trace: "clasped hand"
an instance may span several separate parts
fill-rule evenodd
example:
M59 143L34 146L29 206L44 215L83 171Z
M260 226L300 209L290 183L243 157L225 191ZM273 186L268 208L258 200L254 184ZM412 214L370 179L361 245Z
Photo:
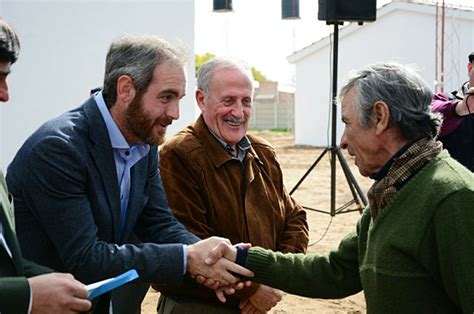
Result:
M202 284L209 288L214 289L219 300L224 303L227 302L223 292L229 295L235 293L235 290L239 290L246 286L250 286L252 282L248 281L243 282L235 275L239 275L250 278L254 276L253 272L239 265L235 264L237 253L237 246L248 248L252 246L249 244L237 244L234 247L228 239L216 237L212 237L188 247L188 257L191 251L191 259L199 245L202 248L197 259L203 262L197 269L188 266L188 270L198 283Z
M260 285L253 295L249 298L241 301L238 307L241 309L241 313L245 314L256 313L265 313L273 307L283 298L279 291L264 285ZM220 259L224 258L233 262L235 262L237 257L237 246L246 248L250 248L252 244L238 244L234 246L227 242L222 242L212 249L208 257L205 261L207 264L211 265ZM215 290L216 295L220 301L224 303L226 301L225 294L234 294L236 286L221 287ZM245 285L250 285L250 282L245 282ZM205 279L201 278L199 279L203 280Z
M235 263L235 254L232 258L232 249L237 250L232 245L228 239L214 236L191 245L187 249L187 271L200 283L211 289L216 289L226 287L226 292L232 293L232 289L242 289L247 283L243 283L238 276L249 277L253 277L253 273L247 269Z

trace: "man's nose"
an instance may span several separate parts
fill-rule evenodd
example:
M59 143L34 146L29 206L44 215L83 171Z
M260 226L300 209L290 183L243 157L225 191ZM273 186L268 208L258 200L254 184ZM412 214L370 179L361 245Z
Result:
M169 106L168 107L166 112L167 116L174 120L177 120L179 117L179 101L176 102Z
M347 146L347 141L345 129L344 130L344 131L341 137L340 143L340 147L344 149L347 149L348 145Z
M237 100L234 107L232 111L233 116L237 118L239 118L243 117L244 106L242 102L243 101Z

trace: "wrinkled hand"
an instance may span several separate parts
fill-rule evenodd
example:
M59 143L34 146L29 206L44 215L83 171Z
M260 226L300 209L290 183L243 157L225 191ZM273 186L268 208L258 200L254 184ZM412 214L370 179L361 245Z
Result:
M250 286L253 283L250 281L241 281L230 285L224 286L217 282L212 279L207 278L201 275L196 275L198 276L192 276L196 281L196 282L214 290L218 289L223 290L226 294L230 295L234 294L236 290L241 290L242 288Z
M239 282L238 284L220 287L215 289L215 294L219 301L225 304L226 300L225 294L230 295L231 295L235 293L237 289L238 290L242 289L242 288L251 286L252 282L250 281L247 281L243 282Z
M206 264L211 265L213 264L223 257L224 258L235 263L237 255L237 250L236 246L244 246L244 247L248 248L252 245L250 244L238 244L235 246L233 246L228 242L221 242L212 249L209 253L205 261Z
M55 273L54 273L32 277L28 279L29 284L32 292L32 302L31 313L35 314L48 313L46 314L83 312L91 309L91 302L87 299L88 293L84 285L75 279L71 274Z
M202 276L215 282L213 286L205 282L203 283L208 287L213 288L221 286L226 286L237 283L241 280L233 274L235 274L250 277L254 276L252 272L226 259L221 258L213 259L212 261L208 260L208 256L211 251L212 250L220 245L227 246L231 246L230 242L228 239L217 237L212 237L198 242L187 247L187 270L193 277Z
M250 281L242 281L235 284L226 286L222 286L217 282L213 281L215 280L205 278L204 276L199 275L194 278L200 284L202 284L211 289L215 290L216 297L223 303L225 303L226 299L225 295L230 295L234 294L237 290L241 290L242 288L251 286L252 282Z
M235 263L237 255L237 246L249 249L252 245L249 243L240 243L233 246L225 242L220 242L216 247L212 249L205 261L207 265L211 265L216 262L224 258ZM225 294L230 295L234 294L236 290L240 290L244 287L247 287L251 285L251 281L241 282L237 284L231 285L225 285L221 286L213 284L210 280L199 275L196 279L198 283L204 284L208 287L212 287L215 291L216 296L222 303L226 302ZM251 273L251 276L246 277L253 277L254 273Z
M254 294L247 299L240 302L239 307L241 309L241 313L247 314L250 313L255 313L254 308L262 312L267 312L279 302L282 298L281 293L278 291L270 287L261 284Z

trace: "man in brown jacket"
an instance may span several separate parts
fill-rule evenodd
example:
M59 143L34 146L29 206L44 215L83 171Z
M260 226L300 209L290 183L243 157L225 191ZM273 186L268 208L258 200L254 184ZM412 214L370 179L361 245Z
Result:
M204 64L198 72L198 88L195 95L202 114L197 121L168 140L160 149L161 173L170 206L177 218L193 233L202 238L216 235L228 238L234 243L247 242L270 249L286 252L305 253L308 241L308 229L305 212L290 196L284 187L281 169L272 146L266 140L246 134L251 111L253 91L251 71L247 66L236 61L223 58L215 58ZM224 305L218 302L212 290L200 286L188 279L179 287L158 287L162 294L157 308L160 313L265 313L281 299L279 292L267 286L255 284L238 292Z

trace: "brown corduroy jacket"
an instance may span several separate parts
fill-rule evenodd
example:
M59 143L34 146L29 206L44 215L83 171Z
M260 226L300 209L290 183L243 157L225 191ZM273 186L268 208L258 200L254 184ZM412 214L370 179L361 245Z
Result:
M221 143L211 134L201 116L194 124L189 126L168 140L160 149L160 170L170 207L178 219L193 233L203 239L214 235L229 238L232 243L249 242L254 245L278 251L304 253L308 243L308 228L305 212L297 202L291 198L284 186L282 172L273 148L267 141L254 136L248 135L251 145L242 163L228 154ZM192 297L217 301L212 290L199 286L191 280L186 280L181 287L160 286L159 290L166 295ZM239 300L249 298L259 286L254 283L251 287L241 290L231 298L231 304L236 304Z

